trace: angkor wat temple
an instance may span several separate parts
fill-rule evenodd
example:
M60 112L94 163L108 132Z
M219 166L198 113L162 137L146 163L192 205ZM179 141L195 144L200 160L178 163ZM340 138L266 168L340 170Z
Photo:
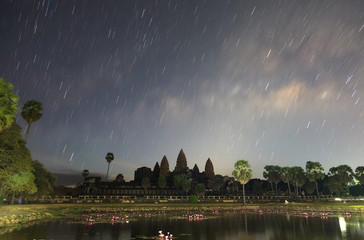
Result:
M102 182L100 177L86 177L83 184L79 188L81 194L97 194L134 195L156 194L160 195L169 194L187 194L183 190L175 187L173 180L175 176L182 174L186 175L192 191L198 183L204 184L206 190L217 190L221 188L228 189L234 187L238 192L238 183L231 177L222 177L221 175L215 176L214 169L212 162L209 157L206 162L204 171L200 172L200 171L196 163L191 170L188 166L186 157L182 148L178 155L175 168L172 172L170 169L170 165L166 156L163 157L160 163L156 162L153 169L144 166L135 170L134 176L134 180L129 182L125 182L123 177L120 173L113 182ZM163 178L164 184L159 183Z

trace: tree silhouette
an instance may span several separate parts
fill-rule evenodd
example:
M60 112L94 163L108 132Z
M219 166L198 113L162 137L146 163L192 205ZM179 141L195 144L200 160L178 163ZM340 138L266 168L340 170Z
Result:
M330 168L328 174L330 178L336 179L336 182L340 182L338 183L342 186L341 190L343 189L347 190L348 193L349 191L348 184L353 180L353 176L354 174L351 168L347 165L338 165L340 166Z
M107 172L106 176L106 180L104 181L107 181L108 177L110 163L114 160L114 154L110 152L105 156L105 158L108 164Z
M364 166L358 166L355 170L355 178L361 183L359 184L364 184Z
M236 180L240 182L243 186L243 200L244 206L246 205L245 196L245 184L251 179L252 175L252 171L248 162L249 161L242 160L238 160L234 165L235 170L232 173L232 174Z
M298 190L299 186L302 186L305 182L305 174L303 168L298 166L295 166L291 168L292 174L293 179L291 180L294 182L296 190L296 194L297 196L299 195Z
M88 177L89 173L89 170L85 169L84 171L83 169L82 175L84 179L84 180Z
M324 169L320 163L318 162L307 161L306 166L306 175L307 179L311 182L315 182L316 186L317 195L319 196L318 183L316 182L320 179L324 179L325 174L324 173Z
M264 167L265 171L263 173L263 177L266 178L271 185L272 189L273 194L274 193L274 189L273 188L272 183L275 183L276 187L276 194L278 193L277 189L277 185L281 180L281 167L277 165L267 165Z
M24 104L22 108L21 115L23 118L28 124L25 140L27 141L31 124L35 123L36 122L41 119L42 115L41 111L43 110L42 104L39 102L35 100L30 100Z
M283 182L287 183L289 192L290 197L291 196L291 192L290 183L291 182L293 178L292 173L292 171L290 167L283 167L281 172L281 178Z
M121 174L119 174L116 176L116 180L115 181L119 183L124 183L125 182L123 174L119 173Z

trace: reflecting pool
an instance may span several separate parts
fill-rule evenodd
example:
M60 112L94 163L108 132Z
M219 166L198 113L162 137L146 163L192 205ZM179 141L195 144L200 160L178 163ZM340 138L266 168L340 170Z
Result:
M165 239L158 237L158 232L161 231L165 234L168 232L173 235L173 239L188 240L186 239L203 240L230 240L241 239L292 240L296 239L325 240L341 239L354 240L364 239L364 216L360 215L356 216L331 217L319 216L294 216L288 213L279 214L271 213L257 213L257 214L238 212L220 212L209 216L189 215L170 216L168 215L140 215L135 217L129 221L92 223L88 222L87 223L67 221L53 221L44 223L40 223L0 235L0 239L5 240L26 240L39 239L56 240L73 239L77 240L96 239L110 239L114 240L127 239Z

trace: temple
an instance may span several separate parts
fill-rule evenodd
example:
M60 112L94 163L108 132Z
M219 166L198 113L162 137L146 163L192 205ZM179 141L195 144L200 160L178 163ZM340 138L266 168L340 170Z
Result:
M210 158L207 159L204 172L201 173L196 163L191 170L188 166L186 156L182 148L177 156L176 165L173 171L170 171L169 163L167 157L164 155L160 163L156 162L153 169L145 166L136 169L134 173L134 180L129 182L117 180L110 182L101 182L101 177L87 177L82 185L83 192L88 194L93 193L119 193L127 191L126 189L142 187L148 188L162 188L165 190L176 190L173 181L174 177L181 174L185 174L192 185L192 187L199 183L204 184L208 189L211 185L215 175L212 162ZM143 179L148 178L148 180L143 183ZM147 184L145 183L149 183L149 186L142 186Z

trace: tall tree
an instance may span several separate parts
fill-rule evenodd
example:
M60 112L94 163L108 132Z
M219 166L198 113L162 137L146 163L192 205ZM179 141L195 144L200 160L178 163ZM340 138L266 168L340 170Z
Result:
M364 166L358 166L355 170L355 178L361 183L359 184L364 184Z
M347 165L338 165L340 166L330 168L328 173L329 177L334 178L341 183L343 189L345 189L348 193L349 191L348 185L353 179L354 174L351 168Z
M18 96L13 93L12 94L13 86L13 85L9 83L5 82L5 80L1 78L0 79L0 132L1 132L5 129L10 127L13 123L15 120L14 116L18 110Z
M84 169L82 173L82 175L84 179L85 181L86 179L89 175L89 170L85 169Z
M33 165L34 171L33 169L33 174L35 178L34 182L37 188L37 193L35 194L39 197L53 193L53 189L56 182L56 178L44 167L42 163L41 163L36 160L33 161Z
M233 177L239 182L243 185L243 200L244 206L246 205L245 194L245 184L251 179L252 175L252 171L248 162L249 161L243 160L238 160L234 165L234 170L232 173Z
M317 180L323 180L325 176L324 172L324 168L322 166L320 162L307 161L306 166L306 176L309 182L315 182L317 195L319 196L319 192Z
M297 197L299 195L298 188L304 184L305 182L305 174L303 168L298 166L295 166L291 168L292 174L293 179L292 179L295 185L296 193Z
M106 180L104 181L107 181L108 177L110 163L114 160L114 154L110 152L109 151L105 157L106 160L108 164L107 172L106 176Z
M36 122L41 119L43 113L39 112L43 110L42 103L35 100L30 100L25 103L22 108L21 115L23 118L28 124L25 140L27 141L31 124L35 123Z
M36 192L37 188L34 182L35 178L33 174L34 170L30 152L27 148L24 141L21 136L21 127L15 123L11 127L0 132L0 192L9 196L11 196L11 203L14 203L15 197L22 194L28 196Z
M263 173L263 177L267 179L267 180L271 185L273 193L274 191L272 184L273 183L275 183L276 189L276 194L278 194L277 185L281 180L281 167L277 165L267 165L264 167L265 171Z
M289 192L290 197L291 196L291 192L290 183L292 181L293 177L292 175L292 171L290 167L283 167L281 170L281 178L283 182L287 183Z

